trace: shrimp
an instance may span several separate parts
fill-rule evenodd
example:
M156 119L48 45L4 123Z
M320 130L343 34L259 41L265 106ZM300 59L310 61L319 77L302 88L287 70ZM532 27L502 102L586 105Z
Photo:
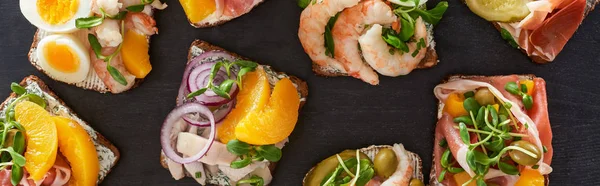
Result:
M102 15L101 9L107 14L111 16L118 14L121 8L124 8L122 3L119 3L119 0L93 0L92 3L92 10L95 14L100 15Z
M103 47L116 47L123 42L123 38L120 31L121 30L121 26L120 21L109 19L105 19L102 24L94 28L96 33L96 35L100 43Z
M358 45L358 39L365 29L365 25L378 24L390 24L397 20L390 7L384 2L380 0L365 0L357 5L345 10L340 14L332 31L335 47L335 58L342 64L349 75L362 80L373 85L377 85L379 82L378 76L369 65L363 62Z
M113 93L120 93L124 91L129 90L133 85L136 77L129 73L125 68L122 61L121 54L116 55L111 61L110 64L120 72L126 79L127 85L123 85L116 81L110 74L107 69L107 62L101 59L97 59L94 51L90 48L90 53L92 64L96 73L103 82L108 89ZM101 52L103 55L107 56L115 52L117 48L113 47L104 47Z
M323 69L328 70L334 69L342 73L346 73L345 69L341 63L333 58L329 57L326 53L325 42L324 38L325 28L330 18L334 16L339 12L345 9L353 6L359 3L360 0L321 0L323 1L312 4L305 8L301 15L298 36L301 43L305 51L315 63Z
M417 67L420 61L424 58L427 51L428 43L426 26L421 17L416 20L415 29L414 41L407 43L410 52L402 52L398 51L394 52L390 52L390 46L382 39L382 26L378 24L373 25L364 35L359 38L359 42L365 59L370 66L382 75L390 76L394 77L407 74ZM423 39L425 46L420 48L418 52L414 53L418 46L418 42ZM416 54L414 58L412 54Z
M154 19L148 15L147 14L138 12L139 13L128 13L125 19L125 27L128 29L133 29L138 32L144 34L148 36L158 33L158 29L156 27L156 23Z
M395 172L384 182L380 185L383 186L409 185L409 183L412 177L414 168L413 165L412 158L410 157L402 144L394 144L393 148L392 149L396 154L398 161L399 162Z

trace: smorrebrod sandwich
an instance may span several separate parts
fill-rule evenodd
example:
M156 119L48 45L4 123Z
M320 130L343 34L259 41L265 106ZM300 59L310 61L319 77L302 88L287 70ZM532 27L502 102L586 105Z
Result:
M161 143L163 150L161 156L161 163L177 180L190 176L202 185L233 185L247 183L255 185L266 185L271 182L275 164L282 156L281 152L296 124L300 108L305 103L308 92L307 84L298 78L284 73L274 71L270 66L258 64L203 41L196 40L192 44L189 51L188 61L177 99L177 107L166 118L161 131Z
M255 7L265 0L179 0L182 6L190 24L194 27L199 28L211 27L226 23L231 20L241 16L251 11Z

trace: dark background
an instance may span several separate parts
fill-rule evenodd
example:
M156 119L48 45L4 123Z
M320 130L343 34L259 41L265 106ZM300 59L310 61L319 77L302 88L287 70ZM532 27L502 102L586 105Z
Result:
M189 45L195 39L202 39L249 58L306 80L309 86L308 102L300 113L299 120L275 172L273 185L300 185L305 173L318 162L345 149L354 149L376 144L403 143L408 149L422 156L425 175L430 173L433 131L436 120L437 101L431 90L446 76L453 74L472 74L491 75L533 73L547 80L549 109L553 132L554 160L552 164L554 170L550 176L552 185L600 185L599 133L600 89L598 76L600 57L600 16L598 10L592 12L553 63L544 65L534 64L522 53L508 45L492 25L470 12L468 8L457 0L450 0L450 7L434 32L441 64L431 69L415 71L408 76L395 78L383 77L379 86L371 86L351 77L325 78L313 74L309 57L304 53L297 36L300 10L294 0L268 0L246 15L218 27L205 29L196 29L190 26L178 1L168 0L169 8L156 14L160 35L153 36L150 51L153 69L140 87L118 95L96 93L54 81L39 72L28 62L27 55L35 29L21 14L17 0L5 0L0 7L0 97L8 97L10 82L18 82L27 75L33 74L40 77L83 119L114 143L121 151L121 160L101 185L198 185L190 178L178 181L172 179L170 173L159 165L159 131L164 117L175 107L175 99L184 69ZM433 6L439 0L432 0L428 5Z

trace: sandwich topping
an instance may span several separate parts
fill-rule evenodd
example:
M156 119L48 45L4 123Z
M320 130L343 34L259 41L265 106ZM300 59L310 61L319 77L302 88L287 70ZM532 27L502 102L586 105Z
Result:
M588 3L584 0L490 0L467 0L466 2L469 8L475 13L488 21L492 21L500 27L503 38L509 41L514 47L523 49L529 56L534 57L534 61L541 63L553 61L575 32L587 13L595 3Z
M2 146L1 152L0 183L4 185L65 185L69 182L79 185L93 185L97 184L101 170L98 153L92 139L84 127L75 120L68 117L52 114L47 110L49 106L48 100L22 87L14 82L10 87L18 96L4 108L2 123L2 134L0 139Z
M240 16L247 13L255 6L263 0L180 0L180 2L190 23L196 27L203 27L210 26L239 17Z
M376 86L379 82L378 74L394 77L408 74L420 64L433 43L432 32L433 25L438 23L448 7L448 3L444 1L440 2L435 8L428 10L425 5L426 0L421 1L417 0L400 1L396 0L326 0L320 1L300 0L299 5L305 8L301 15L298 35L306 52L321 71L330 71L335 74L343 74L355 77Z
M420 166L404 148L402 144L395 144L392 146L374 146L358 150L347 150L326 159L322 161L307 173L303 185L306 186L332 186L336 185L377 186L382 185L384 186L403 185L420 186L424 185L421 179L415 173L419 174L420 169L414 166L416 165Z
M163 9L167 7L158 0L64 0L57 1L36 0L21 0L21 11L29 21L40 29L43 34L39 34L35 37L42 37L35 48L33 62L42 70L54 79L73 84L78 84L98 78L108 90L114 93L119 93L129 89L133 86L135 79L143 79L152 69L149 59L148 49L149 45L148 37L157 33L156 23L152 17L152 9ZM37 9L29 7L36 5Z
M178 107L168 115L161 131L161 142L169 170L175 179L180 179L190 174L200 184L232 185L246 183L257 185L264 185L270 183L272 176L269 167L270 163L279 161L282 156L281 149L294 128L297 121L299 108L301 99L295 84L287 77L274 76L269 68L250 61L241 60L222 51L208 51L196 56L188 63L180 89L177 101Z
M432 173L432 179L445 185L484 185L488 184L507 185L529 185L540 182L544 185L544 176L552 172L550 165L552 157L551 132L548 119L545 97L545 82L539 78L529 79L516 76L504 76L498 77L451 80L447 83L438 85L433 92L444 105L436 129L436 145L434 149L435 164Z

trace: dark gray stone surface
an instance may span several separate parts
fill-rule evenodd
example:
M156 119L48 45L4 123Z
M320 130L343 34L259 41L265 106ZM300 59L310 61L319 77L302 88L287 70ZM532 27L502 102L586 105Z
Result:
M554 134L554 171L550 176L552 185L599 185L600 146L597 142L600 131L600 89L598 76L600 57L600 15L598 10L592 12L553 64L535 65L521 52L510 47L491 24L471 13L467 7L459 1L452 0L447 13L436 29L437 48L441 63L432 69L415 71L408 76L395 78L383 77L379 86L372 86L350 77L328 78L316 76L310 71L311 63L298 41L297 34L300 11L295 0L268 0L248 14L221 26L205 29L196 29L190 26L178 1L168 0L169 8L156 14L160 35L153 36L150 50L153 70L140 87L119 95L101 94L54 81L34 69L26 59L35 28L21 15L17 0L3 1L0 9L0 97L8 96L10 82L17 82L27 75L38 75L87 122L114 143L122 152L121 160L101 185L196 185L192 179L173 180L168 171L162 168L158 162L160 149L159 132L163 119L174 106L185 63L189 44L195 39L204 40L306 80L310 86L308 102L300 113L299 121L275 173L273 185L300 185L305 173L314 165L325 158L345 149L354 149L374 144L403 143L408 149L417 153L423 158L426 176L431 164L433 131L436 120L436 100L432 92L433 87L448 75L457 74L491 75L532 73L546 79L551 124Z

